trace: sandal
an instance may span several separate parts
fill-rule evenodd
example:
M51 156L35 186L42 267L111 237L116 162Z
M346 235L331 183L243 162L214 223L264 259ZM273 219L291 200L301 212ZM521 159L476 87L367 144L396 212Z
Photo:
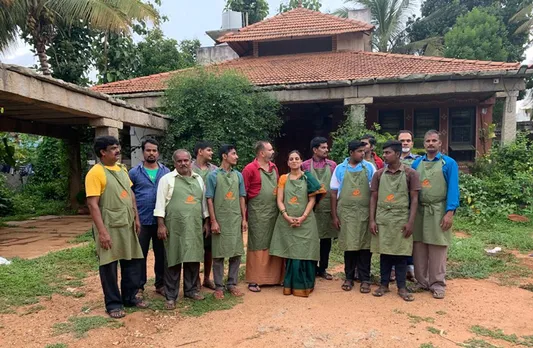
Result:
M380 285L378 289L376 289L373 293L372 292L373 296L380 297L384 295L386 293L390 292L390 290L388 286Z
M126 314L125 313L123 309L121 309L117 308L106 312L111 318L115 319L119 319L125 317Z
M138 299L136 303L135 302L134 307L136 307L140 309L145 309L149 307L149 306L148 302L147 302L142 299Z
M445 291L443 290L431 290L433 297L433 298L438 299L444 299L445 295Z
M398 295L405 301L409 302L414 301L414 297L411 293L410 294L406 288L400 288L402 289L398 289Z
M200 301L205 299L205 297L201 294L198 292L194 293L193 295L189 296L185 296L185 297L196 301Z
M244 294L236 287L230 287L232 288L228 288L228 290L230 293L232 295L236 297L242 297Z
M156 288L155 293L161 295L161 296L165 296L165 288L163 287L159 287L161 288Z
M223 290L219 289L217 290L215 290L214 294L213 292L213 296L216 298L214 299L220 300L224 299L224 294Z
M392 271L391 269L390 280L391 281L395 281L396 279L396 273L394 269Z
M369 283L365 282L362 282L360 286L360 293L369 293L371 292L371 288Z
M353 289L354 283L353 281L349 280L345 280L342 286L340 287L345 291L351 291Z
M426 291L429 291L429 289L423 286L419 283L416 283L413 287L409 287L408 290L409 292L414 293L418 293Z
M136 300L143 300L144 296L144 291L143 289L139 289L136 295L135 296Z
M213 290L217 290L216 289L215 283L212 280L208 279L205 279L203 283L203 287Z
M252 292L261 292L261 288L257 285L259 284L254 283L250 283L249 285L248 283L248 290Z
M414 272L412 271L407 271L406 276L406 280L407 280L414 283L416 282L416 280L414 276Z
M165 301L164 309L167 310L175 310L176 308L176 304L174 300L169 300Z
M332 280L333 278L334 277L330 274L326 272L322 273L319 273L318 276L326 280Z

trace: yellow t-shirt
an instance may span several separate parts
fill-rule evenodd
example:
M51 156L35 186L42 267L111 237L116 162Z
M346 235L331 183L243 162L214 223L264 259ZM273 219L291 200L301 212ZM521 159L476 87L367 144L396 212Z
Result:
M106 185L106 177L104 169L100 164L97 164L92 167L87 174L85 179L85 183L86 197L101 196L105 189ZM128 174L127 169L116 164L113 166L105 166L108 170L117 171L124 170ZM130 186L134 185L130 180Z

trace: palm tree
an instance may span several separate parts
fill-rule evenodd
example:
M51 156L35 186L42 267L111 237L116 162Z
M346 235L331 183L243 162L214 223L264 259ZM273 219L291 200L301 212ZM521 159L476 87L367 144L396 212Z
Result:
M411 11L411 0L344 0L345 4L361 5L369 9L371 13L371 21L376 27L373 36L373 45L376 50L382 52L387 52L396 42L401 36L403 30L402 26ZM343 7L333 12L334 14L344 18L348 18L349 7Z
M152 5L144 3L139 0L0 0L0 51L4 50L15 40L17 31L21 31L24 38L31 43L39 59L41 71L45 75L51 75L46 49L56 34L57 28L56 23L61 20L67 23L86 21L94 29L117 32L128 32L135 21L150 20L156 23L160 16ZM3 22L4 18L9 19L9 22Z

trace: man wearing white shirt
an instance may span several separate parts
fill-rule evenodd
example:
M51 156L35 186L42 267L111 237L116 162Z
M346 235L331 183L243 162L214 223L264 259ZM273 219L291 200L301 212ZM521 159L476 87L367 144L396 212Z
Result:
M209 225L207 219L209 215L207 208L204 183L200 175L192 172L191 165L191 155L187 150L179 149L174 152L173 157L175 169L161 178L158 186L156 203L154 214L158 221L158 238L165 240L166 264L164 276L166 301L164 308L170 310L175 309L179 288L181 270L183 265L184 280L183 284L184 296L196 300L201 300L205 298L200 294L197 284L197 279L199 275L200 263L203 259L203 232Z

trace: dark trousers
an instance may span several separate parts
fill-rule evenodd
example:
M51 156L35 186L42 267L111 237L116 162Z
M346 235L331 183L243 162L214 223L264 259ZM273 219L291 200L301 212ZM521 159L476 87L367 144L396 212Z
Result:
M229 258L229 262L228 277L226 284L226 288L229 289L236 287L237 283L238 283L239 269L241 261L241 255ZM213 258L213 273L215 285L217 290L222 290L224 287L223 281L224 271L224 258Z
M372 253L367 248L362 250L354 251L345 251L344 254L345 270L346 280L351 281L355 281L356 272L360 281L370 283L371 279L370 277L371 263Z
M178 264L171 267L166 267L164 275L165 295L167 300L175 301L178 299L182 266L182 264ZM199 274L200 266L200 262L190 262L188 263L183 263L183 291L185 296L190 297L199 292L196 281Z
M380 263L381 285L387 286L389 285L391 272L393 266L395 267L396 277L396 281L398 289L406 288L406 277L407 261L409 256L390 255L384 254L380 254Z
M413 256L409 256L407 260L407 265L410 266L414 265L413 258Z
M147 256L149 251L150 241L152 241L152 243L155 261L154 267L155 279L155 289L161 289L164 285L165 259L165 255L164 242L157 237L157 225L142 225L139 237L139 241L144 257L141 267L140 289L144 290L144 287L147 281Z
M142 259L133 259L131 260L125 260L115 261L108 264L99 266L99 273L104 296L106 311L110 311L116 309L121 309L125 306L128 307L135 306L137 300L135 298L139 288L140 274ZM120 261L121 277L121 290L119 290L118 283L118 274L117 266Z
M330 238L326 238L324 239L320 239L320 261L318 262L317 269L317 274L321 274L325 273L328 267L330 251L331 251L332 239Z

